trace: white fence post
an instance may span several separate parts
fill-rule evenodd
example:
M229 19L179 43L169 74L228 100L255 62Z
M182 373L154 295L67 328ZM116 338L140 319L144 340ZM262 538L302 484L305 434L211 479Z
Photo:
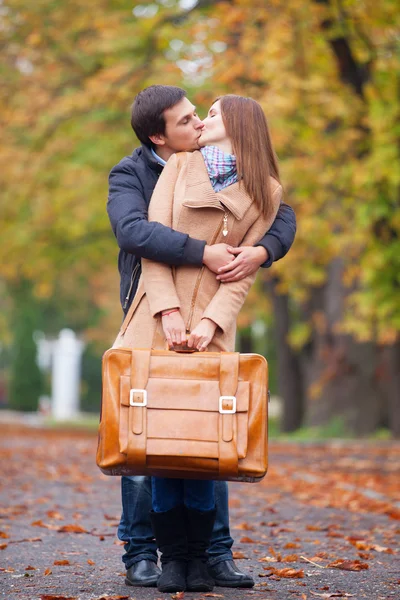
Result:
M66 420L75 418L79 410L79 395L81 364L81 359L84 348L84 343L76 337L75 333L69 329L64 329L60 331L59 338L54 342L53 351L52 380L52 415L57 420Z

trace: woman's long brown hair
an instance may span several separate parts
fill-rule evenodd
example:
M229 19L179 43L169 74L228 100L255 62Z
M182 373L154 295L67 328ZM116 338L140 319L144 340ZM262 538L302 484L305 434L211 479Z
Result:
M261 106L253 99L235 95L226 95L217 98L221 104L221 112L226 131L231 140L233 153L236 157L237 169L239 179L243 184L246 191L267 218L273 210L270 176L280 183L278 162L272 143L267 121Z

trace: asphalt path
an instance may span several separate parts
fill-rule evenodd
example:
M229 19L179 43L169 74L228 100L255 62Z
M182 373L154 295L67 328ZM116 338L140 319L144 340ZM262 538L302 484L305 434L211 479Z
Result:
M256 584L252 590L234 590L216 587L211 594L185 593L184 600L212 598L236 599L257 598L276 600L296 599L345 598L379 600L400 598L399 538L400 534L400 444L395 442L336 442L320 444L270 443L270 470L263 482L256 484L230 484L230 519L237 565L254 576ZM123 549L116 536L120 507L120 478L103 476L95 464L96 436L88 433L60 432L4 425L0 426L0 597L9 600L43 600L68 598L80 600L96 600L103 598L150 600L174 597L156 590L127 587L124 582Z

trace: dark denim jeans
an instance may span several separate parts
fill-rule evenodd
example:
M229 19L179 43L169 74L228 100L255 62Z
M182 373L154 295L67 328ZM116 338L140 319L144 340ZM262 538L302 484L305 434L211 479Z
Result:
M122 514L118 532L119 539L125 542L125 553L122 558L127 569L140 560L147 559L157 562L157 547L154 539L149 516L152 505L151 477L122 477L121 481L122 495ZM215 481L215 495L216 517L210 547L208 551L209 558L208 563L213 565L226 560L232 560L231 548L234 540L230 537L229 522L228 497L228 487L226 482Z
M152 504L154 512L166 512L178 506L184 505L189 508L201 511L209 511L213 510L215 505L214 490L214 481L208 480L195 480L171 478L151 477L152 489Z

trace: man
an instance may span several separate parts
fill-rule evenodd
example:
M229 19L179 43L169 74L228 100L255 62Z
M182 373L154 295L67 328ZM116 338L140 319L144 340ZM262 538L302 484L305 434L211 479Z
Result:
M119 246L120 298L125 315L136 292L141 269L139 261L142 257L171 265L206 265L222 282L237 281L252 273L260 267L267 267L286 254L294 240L296 225L294 212L289 206L282 204L273 226L255 247L231 248L225 244L207 245L205 241L197 240L155 222L147 222L147 210L154 187L167 160L175 152L196 150L203 125L183 90L177 87L156 85L145 89L136 98L132 108L131 125L142 146L120 161L111 171L109 181L108 215ZM119 538L126 542L123 560L127 569L126 584L146 587L155 586L160 572L157 566L157 550L148 516L151 509L151 483L148 477L122 477L122 516L118 531ZM209 555L208 568L217 585L231 587L252 587L255 583L250 576L240 572L233 562L231 548L233 541L229 533L228 490L226 482L216 482L216 505L217 513Z

